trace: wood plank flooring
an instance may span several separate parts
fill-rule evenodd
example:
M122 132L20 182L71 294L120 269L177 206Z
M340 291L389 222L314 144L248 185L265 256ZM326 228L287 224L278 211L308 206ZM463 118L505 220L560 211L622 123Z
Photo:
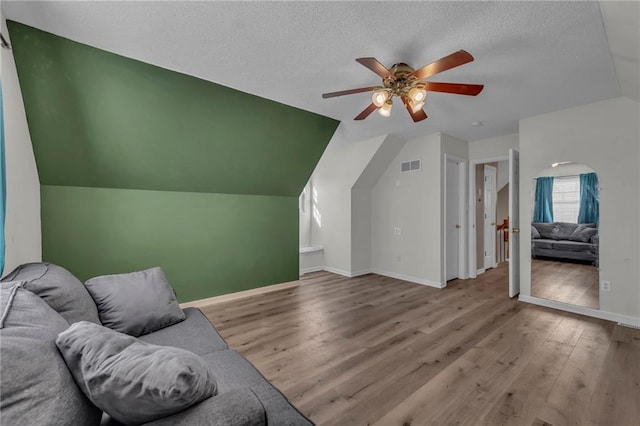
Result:
M532 259L531 296L538 297L595 309L599 309L599 272L596 266L587 264L564 262L546 259Z
M640 331L621 327L606 321L584 317L518 302L507 297L506 267L486 271L476 280L452 281L446 289L440 290L373 274L351 279L324 272L305 275L297 287L208 306L201 308L233 348L244 355L303 412L319 425L577 425L600 425L629 426L640 425Z

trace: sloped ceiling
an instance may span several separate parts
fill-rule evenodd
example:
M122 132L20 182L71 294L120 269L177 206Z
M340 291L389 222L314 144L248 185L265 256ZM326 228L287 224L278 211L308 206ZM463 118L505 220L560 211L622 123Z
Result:
M598 2L458 2L50 2L3 2L6 17L71 39L166 68L175 70L342 121L346 124L340 127L344 137L358 139L383 134L393 134L409 137L441 131L466 140L474 140L516 132L521 118L617 96L621 93ZM476 61L434 77L433 81L484 83L486 89L476 98L436 93L430 93L426 110L430 118L416 125L397 104L389 120L374 114L361 123L352 120L370 101L367 93L326 100L320 97L325 92L379 84L379 77L354 61L356 57L374 56L388 66L400 61L419 67L460 49L465 49L475 56ZM483 126L473 127L472 122L482 122Z
M41 183L45 185L264 195L298 196L335 131L338 122L329 118L258 97L196 78L123 57L62 38L28 26L8 21L33 146Z
M623 96L640 102L640 76L639 67L640 45L640 1L602 1L600 5L612 56Z

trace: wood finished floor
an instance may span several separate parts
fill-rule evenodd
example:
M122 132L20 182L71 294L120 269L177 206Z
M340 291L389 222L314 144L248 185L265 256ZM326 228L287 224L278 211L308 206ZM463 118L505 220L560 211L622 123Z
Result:
M202 308L231 346L243 354L304 413L319 425L570 425L600 425L631 426L640 424L640 332L603 321L521 303L507 297L506 269L502 267L485 272L476 280L452 281L446 289L441 290L376 275L369 275L351 279L324 272L304 275L301 286L222 303Z
M538 297L595 309L599 309L599 272L596 266L586 264L565 262L543 259L532 259L531 295Z

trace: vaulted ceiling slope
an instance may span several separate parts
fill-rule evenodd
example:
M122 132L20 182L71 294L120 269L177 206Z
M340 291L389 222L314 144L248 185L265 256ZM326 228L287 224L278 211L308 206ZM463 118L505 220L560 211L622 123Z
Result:
M2 2L5 16L70 39L159 66L184 73L342 121L344 138L359 139L385 134L403 135L407 138L442 131L466 140L472 140L518 132L518 119L617 96L621 93L598 2L530 2L434 1L411 2L82 2L49 1L45 2ZM429 80L486 84L478 98L430 92L426 108L428 119L416 125L397 104L389 119L374 115L362 122L354 122L353 117L371 102L367 93L332 99L322 99L320 93L379 84L380 78L354 61L358 57L374 56L387 66L403 61L417 68L460 49L466 49L476 58L474 62L438 75ZM484 126L472 127L472 122L482 121Z
M50 185L137 189L173 191L298 196L339 123L329 118L264 99L196 78L123 57L81 44L14 22L8 22L41 184Z

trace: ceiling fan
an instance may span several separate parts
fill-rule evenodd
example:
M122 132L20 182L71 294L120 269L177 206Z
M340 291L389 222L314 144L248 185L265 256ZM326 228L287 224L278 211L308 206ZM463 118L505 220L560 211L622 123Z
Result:
M372 91L372 103L357 116L354 120L362 120L369 116L376 108L383 117L390 117L394 96L399 97L415 123L416 122L426 119L427 115L423 109L427 93L429 91L475 96L483 90L484 85L472 84L431 82L423 80L434 75L462 65L474 60L473 56L464 50L461 50L416 70L404 63L395 64L388 69L373 57L359 58L355 60L382 77L382 86L367 87L328 93L324 93L322 97L327 98Z

